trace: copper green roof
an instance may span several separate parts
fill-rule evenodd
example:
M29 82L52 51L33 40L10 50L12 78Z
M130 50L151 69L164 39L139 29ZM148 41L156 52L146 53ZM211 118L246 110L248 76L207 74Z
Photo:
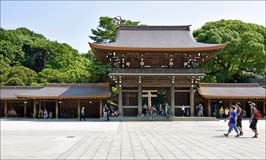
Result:
M3 94L3 97L1 96L1 99L8 99L8 97L20 98L33 99L98 99L107 98L111 96L111 94L108 83L90 83L88 84L49 84L48 86L35 88L36 89L31 89L29 86L27 90L26 88L28 87L23 87L25 88L24 90L20 89L17 87L11 88L13 87L1 87L1 95Z
M224 48L226 44L214 44L200 43L195 40L192 35L190 31L190 25L186 25L182 26L121 26L117 31L115 42L98 44L96 43L90 43L91 48L95 50L95 49L110 50L133 50L154 51L193 51L214 50L218 50Z
M266 99L266 89L260 86L256 83L200 83L199 86L198 91L202 97L209 99Z

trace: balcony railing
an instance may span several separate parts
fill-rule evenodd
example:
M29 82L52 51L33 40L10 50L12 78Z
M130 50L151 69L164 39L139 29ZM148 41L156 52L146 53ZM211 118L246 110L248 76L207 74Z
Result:
M153 68L110 68L109 71L112 74L116 73L116 74L120 73L129 74L129 73L136 74L151 74L155 73L164 74L162 73L169 74L200 74L204 75L204 73L203 69L173 69Z

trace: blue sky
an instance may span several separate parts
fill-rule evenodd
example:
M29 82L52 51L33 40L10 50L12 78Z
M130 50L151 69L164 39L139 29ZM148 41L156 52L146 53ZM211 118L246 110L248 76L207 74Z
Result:
M261 1L236 1L232 2L228 1L187 1L169 1L165 2L161 1L147 1L143 2L139 1L84 1L80 1L76 2L72 1L58 1L54 2L50 1L1 1L1 27L8 29L14 29L18 27L26 27L38 33L42 34L51 40L55 40L69 44L83 53L87 52L89 48L88 42L92 41L88 37L91 28L97 28L99 16L109 16L111 17L120 16L125 19L140 21L142 24L153 25L181 25L192 24L192 30L199 28L207 21L216 21L222 19L238 19L247 22L259 24L265 26L265 2Z

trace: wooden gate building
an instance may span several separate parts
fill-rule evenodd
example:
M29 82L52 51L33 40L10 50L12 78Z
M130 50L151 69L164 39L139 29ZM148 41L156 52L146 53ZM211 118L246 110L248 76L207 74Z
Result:
M190 24L183 26L120 26L117 31L115 42L105 43L89 43L98 60L104 63L110 64L111 68L108 75L110 80L116 84L119 88L118 103L119 111L120 115L129 116L136 116L141 114L144 103L150 107L153 105L158 105L158 103L169 104L174 115L180 114L180 107L187 108L189 116L194 114L194 102L195 82L204 77L204 72L198 66L198 65L215 56L219 51L225 47L225 44L209 44L196 42L190 31Z

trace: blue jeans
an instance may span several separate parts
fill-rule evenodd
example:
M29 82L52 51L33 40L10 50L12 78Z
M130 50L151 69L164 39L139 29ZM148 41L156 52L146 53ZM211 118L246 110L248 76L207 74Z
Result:
M234 129L237 134L238 132L238 128L237 130L236 124L231 124L230 122L229 127L228 133L229 133Z

